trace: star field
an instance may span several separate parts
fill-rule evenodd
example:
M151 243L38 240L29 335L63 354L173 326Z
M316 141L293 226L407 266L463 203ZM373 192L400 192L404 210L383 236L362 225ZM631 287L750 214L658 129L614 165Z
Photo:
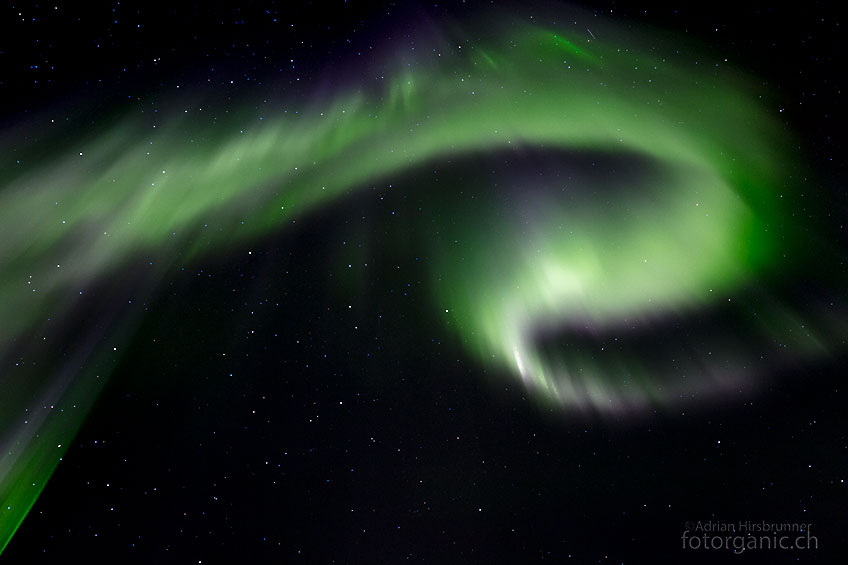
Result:
M753 4L701 7L591 5L328 3L177 4L161 9L133 2L53 3L5 5L0 32L0 420L0 551L9 562L68 558L99 562L527 562L719 562L739 556L691 545L707 522L804 524L800 532L817 537L815 549L748 549L746 559L758 562L835 562L844 551L846 439L840 417L846 329L840 16L830 7L812 3L804 13Z

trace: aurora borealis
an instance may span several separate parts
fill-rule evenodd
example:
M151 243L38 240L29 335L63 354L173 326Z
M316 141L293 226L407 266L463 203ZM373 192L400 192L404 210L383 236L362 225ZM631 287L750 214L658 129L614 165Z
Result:
M149 304L181 273L229 256L252 254L251 247L320 219L326 209L361 208L362 198L378 186L412 197L389 214L372 218L371 251L421 263L429 314L480 380L519 385L546 410L569 417L632 418L693 405L708 406L740 393L749 398L779 369L831 363L844 349L845 316L820 277L822 262L805 251L813 247L837 257L821 227L791 206L814 173L797 150L799 136L778 119L772 86L702 44L563 7L563 19L522 17L507 9L446 27L420 25L410 33L413 50L384 50L367 62L347 61L326 70L329 81L285 94L268 82L267 93L231 97L223 114L191 84L155 92L141 114L130 103L41 110L0 133L4 163L0 177L0 363L0 501L0 550L5 549L59 464L108 381L145 321ZM342 252L319 259L336 265L337 277L314 285L339 286L358 296L371 292L375 268ZM795 289L817 279L824 289L803 297ZM94 125L66 115L95 115Z

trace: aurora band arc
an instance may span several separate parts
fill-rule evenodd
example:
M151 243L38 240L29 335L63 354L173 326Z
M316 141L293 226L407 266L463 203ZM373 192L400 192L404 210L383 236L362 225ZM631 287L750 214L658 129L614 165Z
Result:
M107 281L98 304L151 294L179 266L282 229L357 188L442 157L529 147L635 153L666 171L662 198L628 220L617 234L594 230L595 219L575 220L576 239L555 236L556 206L541 213L536 235L504 255L509 267L492 270L492 262L458 269L447 252L433 276L434 307L448 311L447 322L476 358L514 374L539 396L567 407L591 405L605 411L616 389L577 387L567 368L548 362L534 349L530 334L537 325L554 325L576 313L603 325L611 320L697 307L720 293L749 283L754 275L772 269L780 247L767 228L777 222L792 230L776 191L792 159L783 149L784 132L752 94L753 82L733 70L643 51L631 39L627 45L568 38L560 31L521 23L499 39L451 45L434 39L434 50L390 58L384 79L375 86L354 81L297 114L268 110L261 118L245 104L244 114L213 125L196 111L158 123L155 130L137 117L116 118L92 137L66 141L46 158L0 172L0 318L3 328L0 337L0 551L8 544L79 428L115 362L117 345L128 339L142 313L133 306L96 310L91 327L77 323L91 287ZM671 403L673 396L653 391L615 399L613 406ZM48 352L78 327L88 328L62 356ZM0 137L0 149L27 152L18 135ZM804 347L811 356L827 350L814 335ZM653 298L636 289L653 285Z

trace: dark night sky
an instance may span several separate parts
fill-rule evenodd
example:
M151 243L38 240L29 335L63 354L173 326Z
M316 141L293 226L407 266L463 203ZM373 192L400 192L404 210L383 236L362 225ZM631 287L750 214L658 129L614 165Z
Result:
M374 205L355 198L330 205L312 220L232 253L205 258L166 282L146 305L147 315L85 425L0 561L7 563L59 562L124 563L432 562L677 563L839 563L848 557L846 525L848 458L841 363L792 368L775 377L753 401L731 401L704 409L652 412L633 419L566 415L532 402L522 388L469 362L459 344L428 316L429 294L414 261L401 273L391 267L398 251L363 250L377 255L367 297L341 285L328 261L337 235L365 234L374 243L391 236L350 211ZM139 1L29 4L5 1L0 16L0 124L11 129L37 111L78 102L92 125L102 124L116 105L146 105L155 86L181 84L225 108L232 96L250 96L270 84L285 97L300 98L321 87L324 67L374 55L424 16L434 25L489 9L489 2L404 5L327 2L176 3L160 9ZM582 4L635 27L651 25L707 42L767 80L786 107L781 119L802 139L826 209L820 228L844 250L844 61L840 15L829 3L807 2L792 9L743 2L679 7L604 2ZM687 520L809 522L821 548L804 552L752 552L739 556L681 550L681 535ZM385 205L405 206L402 178ZM832 277L845 283L844 267Z

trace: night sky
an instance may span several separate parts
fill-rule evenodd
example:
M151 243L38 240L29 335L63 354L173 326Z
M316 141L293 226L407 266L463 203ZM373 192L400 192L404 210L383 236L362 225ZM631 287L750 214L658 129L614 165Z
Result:
M834 2L811 2L783 8L759 4L549 3L174 2L161 8L132 0L117 2L4 2L0 20L0 563L468 563L842 563L848 556L848 431L844 423L844 366L848 335L843 22ZM785 534L790 545L814 536L816 547L763 548Z

